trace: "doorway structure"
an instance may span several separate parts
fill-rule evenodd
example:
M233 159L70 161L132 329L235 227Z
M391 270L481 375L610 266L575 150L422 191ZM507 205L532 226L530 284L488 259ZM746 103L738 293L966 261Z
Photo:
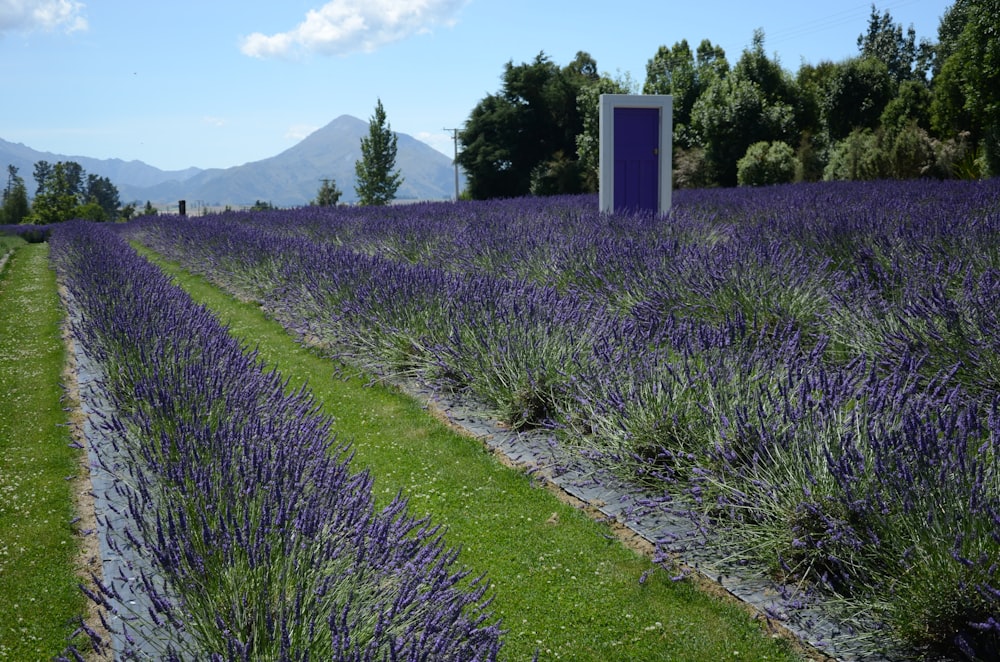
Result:
M665 214L670 210L672 199L672 97L668 95L626 95L602 94L600 98L599 187L600 210L608 212L647 210Z

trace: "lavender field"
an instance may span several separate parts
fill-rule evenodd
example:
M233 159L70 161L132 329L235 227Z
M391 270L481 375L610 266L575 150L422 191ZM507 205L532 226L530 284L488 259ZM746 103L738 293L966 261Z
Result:
M995 659L1000 637L1000 180L980 182L862 182L677 192L671 216L601 215L592 196L366 208L304 209L185 218L152 216L129 223L125 234L266 310L302 339L381 375L414 377L475 400L513 428L548 428L556 440L647 489L650 507L683 513L712 531L721 553L763 564L775 578L831 596L859 627L878 628L914 650L934 649L962 657Z
M96 473L112 476L101 488L95 480L105 567L95 590L83 589L99 607L106 634L82 624L97 651L118 659L339 660L493 660L500 647L500 628L487 609L486 584L455 564L458 551L447 548L436 525L409 515L402 497L376 509L369 473L351 471L347 449L334 445L329 422L306 391L286 392L287 383L227 334L225 327L105 226L75 222L61 225L51 237L51 258L66 288L73 337L101 373L90 379L93 430L87 434ZM68 650L73 659L85 659L78 650Z

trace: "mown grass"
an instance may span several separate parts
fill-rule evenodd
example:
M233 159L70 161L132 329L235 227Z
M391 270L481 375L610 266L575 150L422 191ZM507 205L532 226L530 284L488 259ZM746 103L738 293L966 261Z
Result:
M305 384L334 418L338 439L352 442L356 469L368 468L375 477L375 493L386 502L400 490L410 499L411 511L446 527L448 544L461 547L460 563L488 575L496 597L492 607L507 631L502 657L510 661L529 660L537 650L541 659L594 660L798 660L793 645L770 634L740 606L708 595L687 581L673 582L668 571L610 537L609 528L536 486L525 472L505 467L476 440L463 436L428 414L421 404L391 388L373 385L368 377L339 367L293 340L278 324L266 318L258 306L240 302L174 264L156 260L197 301L212 308L239 339L258 351L262 360L281 371L293 389Z
M78 469L78 451L70 447L71 438L62 401L62 378L66 354L61 335L62 313L53 272L48 267L48 244L25 244L22 240L0 274L0 659L45 660L60 654L67 646L76 618L84 614L85 604L75 567L79 544L74 532L75 509L72 488Z

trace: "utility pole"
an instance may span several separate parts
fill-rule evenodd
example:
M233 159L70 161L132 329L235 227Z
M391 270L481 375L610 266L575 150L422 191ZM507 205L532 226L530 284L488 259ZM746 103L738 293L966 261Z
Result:
M457 162L458 148L457 150L458 138L458 128L445 128L442 130L453 132L454 154L453 164L454 164L455 202L457 202L459 198L459 167Z

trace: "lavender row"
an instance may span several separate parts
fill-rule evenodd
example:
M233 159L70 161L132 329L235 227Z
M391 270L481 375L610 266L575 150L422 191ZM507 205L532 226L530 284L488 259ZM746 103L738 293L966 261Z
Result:
M114 488L127 504L126 523L106 533L111 549L132 548L144 560L136 586L146 595L147 613L122 613L121 598L111 577L91 597L121 620L127 656L141 657L153 646L159 659L182 659L493 660L501 645L501 630L489 621L485 582L457 566L457 551L447 548L440 531L428 521L412 519L401 497L379 510L373 504L370 475L350 471L348 448L335 446L329 422L306 391L289 392L286 383L228 335L225 328L111 231L99 225L72 223L58 228L51 238L53 260L76 308L73 334L101 364L108 413L99 425L107 444L102 450L103 467L120 477ZM135 641L135 632L153 633L144 641Z
M374 370L413 374L482 399L511 425L551 425L563 442L646 485L655 507L682 509L723 534L740 556L764 560L776 575L825 587L869 623L881 623L911 645L982 655L1000 645L1000 503L996 280L1000 272L1000 185L996 182L862 183L679 193L671 218L597 215L595 201L587 197L371 209L299 210L184 220L147 219L129 226L133 236L248 299L257 300L291 330Z

